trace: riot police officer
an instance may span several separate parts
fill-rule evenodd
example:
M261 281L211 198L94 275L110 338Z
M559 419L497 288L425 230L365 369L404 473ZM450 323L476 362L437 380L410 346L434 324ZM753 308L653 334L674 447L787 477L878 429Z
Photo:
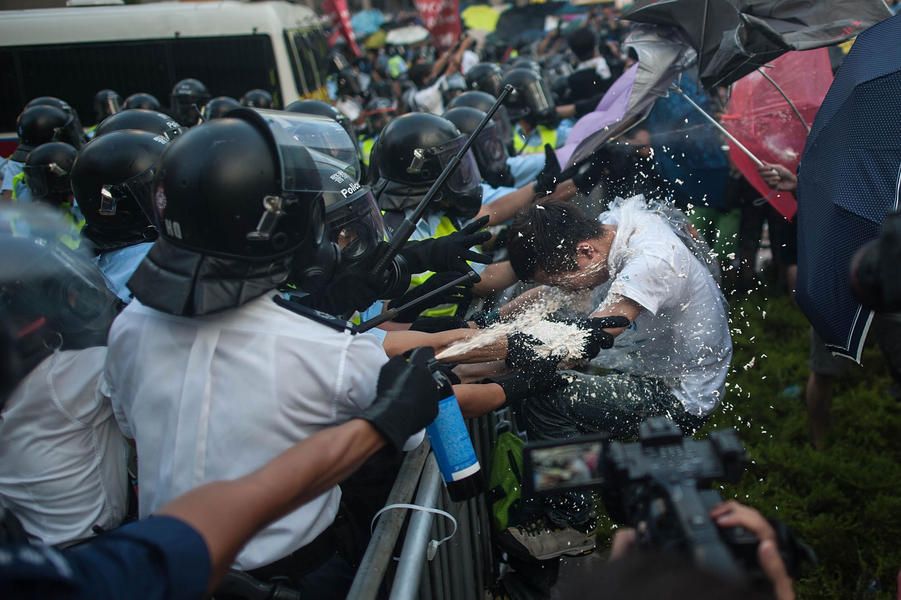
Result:
M260 89L253 89L248 91L241 97L240 102L241 105L247 107L269 109L273 108L273 98L271 93L266 90Z
M97 264L107 279L111 289L123 302L131 302L132 296L126 285L133 272L149 250L157 236L157 231L150 219L152 213L151 184L160 157L168 142L165 137L142 131L129 129L100 134L85 146L77 157L71 173L72 189L86 222L83 233L93 244L97 252Z
M546 145L556 148L564 146L571 123L567 122L560 123L556 113L556 106L550 89L540 74L531 68L514 68L505 75L503 85L512 85L515 91L507 98L507 107L511 117L517 124L514 130L513 142L516 154L530 154L543 153Z
M109 89L99 90L95 96L93 103L95 114L95 126L108 117L117 113L122 110L122 98L116 91Z
M228 96L219 96L212 99L204 106L203 113L203 120L206 121L222 118L230 111L243 106L238 100Z
M141 109L157 111L161 110L161 105L159 101L154 95L143 92L137 92L127 97L123 104L123 109Z
M182 126L191 127L197 124L201 116L203 107L211 97L205 85L197 79L187 78L176 83L170 94L170 113Z
M142 109L126 109L104 120L95 131L95 138L115 131L128 130L137 130L151 133L163 137L170 142L187 130L171 117L158 111Z
M84 224L84 219L79 209L73 201L70 176L78 151L72 146L63 142L52 142L41 145L29 154L21 177L32 200L50 205L58 209L71 230L66 232L61 241L71 248L77 248L80 244L80 231Z
M503 71L500 66L495 63L482 62L475 65L466 73L465 77L469 89L479 91L485 92L494 97L498 96L501 90L501 83L503 76Z

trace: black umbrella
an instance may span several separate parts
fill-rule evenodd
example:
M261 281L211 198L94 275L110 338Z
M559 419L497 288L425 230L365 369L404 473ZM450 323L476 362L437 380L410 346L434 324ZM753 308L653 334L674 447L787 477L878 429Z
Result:
M889 17L891 13L881 0L744 0L739 5L740 21L737 27L723 33L718 50L702 69L702 83L708 88L730 84L790 50L806 50L838 44L851 38L872 25Z
M873 312L863 308L852 294L849 279L849 262L856 250L877 236L881 224L889 212L898 210L901 191L901 34L901 18L899 14L876 25L860 35L840 69L816 117L800 163L798 197L798 277L797 302L831 351L859 361Z

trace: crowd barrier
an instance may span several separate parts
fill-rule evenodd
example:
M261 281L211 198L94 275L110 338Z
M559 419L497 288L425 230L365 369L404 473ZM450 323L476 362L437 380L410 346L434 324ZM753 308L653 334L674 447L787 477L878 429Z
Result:
M449 499L428 441L407 455L386 504L411 504L447 512L456 519L457 529L451 539L434 548L433 540L439 541L449 536L453 530L452 521L440 514L404 508L389 509L380 516L348 596L349 600L374 600L379 597L394 600L468 600L482 598L496 575L496 563L491 542L490 515L485 493L460 504ZM473 443L487 483L489 475L490 459L497 437L497 418L492 414L468 422Z

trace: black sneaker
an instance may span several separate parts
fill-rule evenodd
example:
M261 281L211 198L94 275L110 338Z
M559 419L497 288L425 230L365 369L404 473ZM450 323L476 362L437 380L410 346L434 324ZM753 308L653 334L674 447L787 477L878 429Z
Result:
M538 560L547 560L565 555L576 556L592 552L596 546L595 537L593 532L586 533L570 527L558 527L550 523L544 516L518 526L508 527L502 535L502 545L512 553L521 556L529 556Z

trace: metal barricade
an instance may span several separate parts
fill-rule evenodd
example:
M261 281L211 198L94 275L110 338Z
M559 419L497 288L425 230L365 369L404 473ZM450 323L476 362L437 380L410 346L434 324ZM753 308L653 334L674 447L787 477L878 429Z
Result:
M457 520L457 531L451 539L441 545L430 559L430 541L446 538L454 527L446 517L427 512L401 509L389 510L380 516L348 596L351 600L374 600L379 597L394 600L469 600L484 597L486 588L494 581L495 561L491 543L489 506L484 494L462 503L454 503L449 499L434 457L427 442L406 456L386 505L411 502L415 494L414 504L447 512ZM496 418L492 414L468 421L471 438L487 483L491 453L496 441Z

